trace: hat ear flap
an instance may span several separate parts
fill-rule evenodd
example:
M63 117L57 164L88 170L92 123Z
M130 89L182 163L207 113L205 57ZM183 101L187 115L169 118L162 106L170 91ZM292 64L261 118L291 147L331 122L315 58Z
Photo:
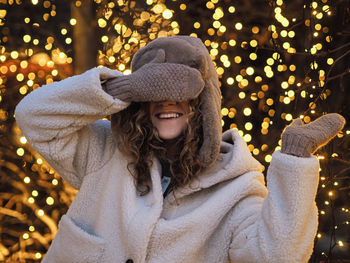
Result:
M146 64L153 63L164 63L165 61L165 53L164 49L150 49L146 47L140 49L134 56L132 60L132 71L136 71L137 70L141 67Z
M207 79L203 91L200 95L201 105L202 118L203 136L203 143L200 149L199 154L200 158L202 162L205 166L211 166L216 160L218 156L220 151L221 137L222 133L221 116L220 108L221 102L221 95L214 91L218 90L217 89L211 79Z

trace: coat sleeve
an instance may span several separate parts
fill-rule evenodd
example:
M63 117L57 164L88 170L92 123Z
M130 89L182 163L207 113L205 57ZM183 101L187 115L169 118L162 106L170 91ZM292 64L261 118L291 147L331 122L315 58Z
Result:
M307 262L313 251L313 241L316 234L318 222L318 212L315 201L318 183L319 163L316 157L303 158L285 154L278 151L275 152L267 173L267 183L268 193L266 197L262 194L248 194L233 211L232 216L233 227L232 240L229 251L229 255L231 263L238 262L263 262L270 263ZM263 192L255 189L256 193ZM260 188L265 187L260 184Z
M15 112L16 122L32 147L66 180L75 188L79 188L84 175L96 171L111 157L115 149L109 121L100 119L126 108L129 104L114 98L104 91L101 86L101 80L121 76L120 72L103 68L93 68L85 73L43 86L31 92L17 106Z

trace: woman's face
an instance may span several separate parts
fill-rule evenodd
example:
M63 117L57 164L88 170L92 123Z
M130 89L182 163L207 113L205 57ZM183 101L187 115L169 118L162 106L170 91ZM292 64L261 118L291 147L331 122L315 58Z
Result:
M167 140L173 139L177 137L186 129L188 116L190 109L188 101L181 102L167 101L160 102L151 102L149 108L151 119L152 124L157 130L160 138Z

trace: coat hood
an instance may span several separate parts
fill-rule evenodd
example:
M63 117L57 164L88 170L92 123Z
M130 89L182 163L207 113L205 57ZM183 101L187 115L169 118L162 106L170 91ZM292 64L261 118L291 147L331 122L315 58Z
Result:
M263 172L263 166L254 158L249 150L245 141L238 133L237 129L227 131L223 134L221 144L219 156L217 160L213 166L206 169L198 178L188 185L187 185L176 190L176 198L180 198L189 195L202 189L209 188L218 184L235 178L252 171Z

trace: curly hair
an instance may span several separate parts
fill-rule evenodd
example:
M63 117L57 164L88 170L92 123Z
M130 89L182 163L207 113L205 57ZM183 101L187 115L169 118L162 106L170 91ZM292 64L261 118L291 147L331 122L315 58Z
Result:
M134 178L135 184L141 195L146 195L150 190L150 183L151 179L150 168L152 165L152 156L156 156L161 162L168 162L171 179L170 190L174 190L189 183L198 176L203 167L199 157L199 150L203 142L202 119L202 113L200 110L200 103L199 99L189 101L190 110L187 121L187 127L183 133L178 137L172 140L163 140L158 136L158 132L152 124L149 112L149 103L131 103L129 107L116 114L112 115L113 128L117 135L117 142L119 150L130 158L130 160L127 167L130 173Z

